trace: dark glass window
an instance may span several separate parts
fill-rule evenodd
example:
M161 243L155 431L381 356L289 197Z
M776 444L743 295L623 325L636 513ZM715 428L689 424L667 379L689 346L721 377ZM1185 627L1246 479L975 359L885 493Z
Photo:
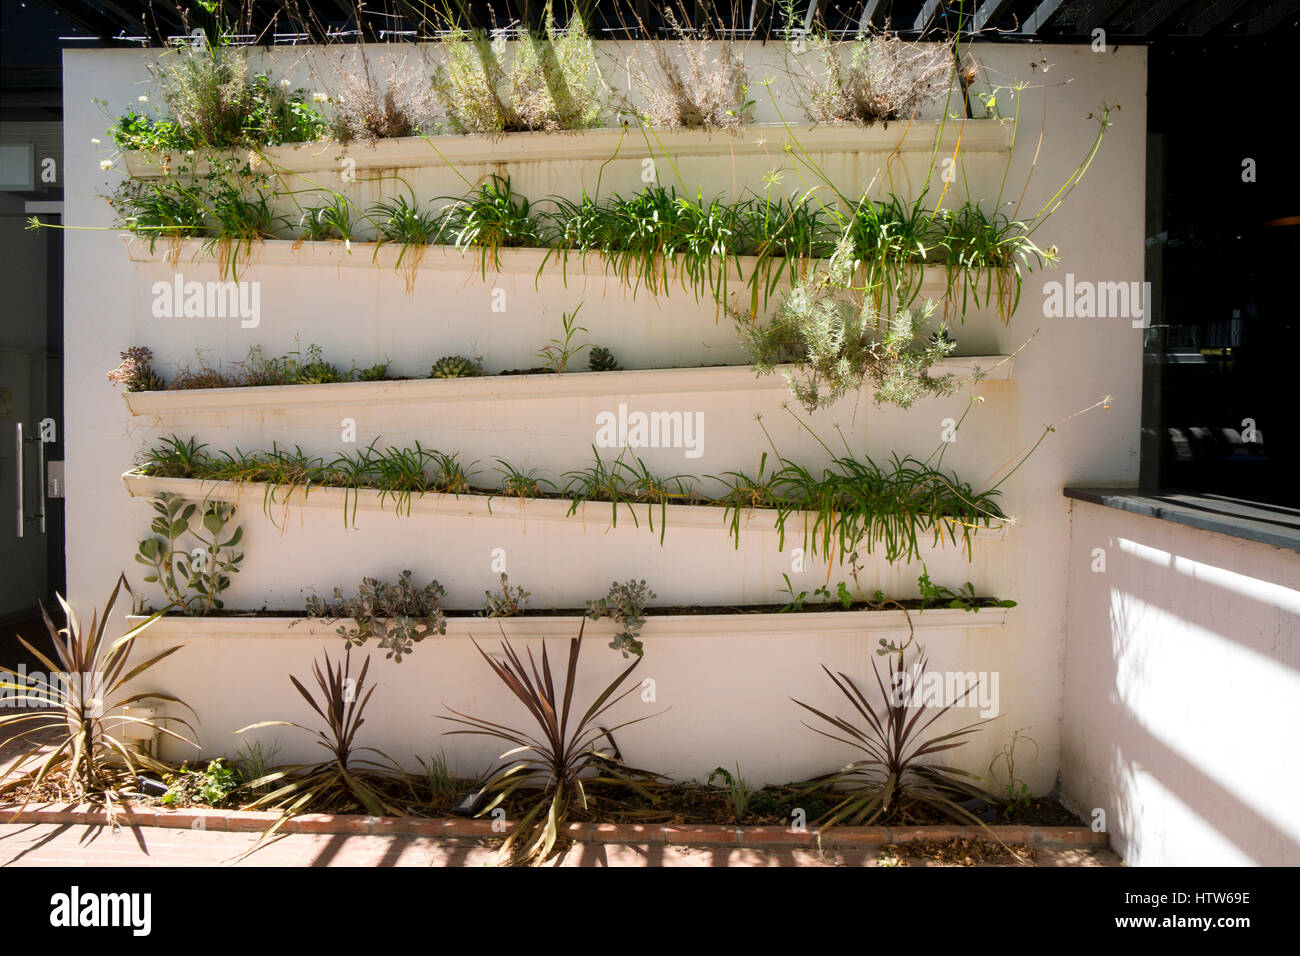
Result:
M1184 491L1295 506L1300 455L1295 388L1300 375L1295 348L1300 270L1300 181L1297 177L1294 124L1283 93L1294 70L1294 46L1282 40L1160 41L1150 47L1148 113L1147 279L1152 282L1153 326L1145 332L1142 485L1146 492Z

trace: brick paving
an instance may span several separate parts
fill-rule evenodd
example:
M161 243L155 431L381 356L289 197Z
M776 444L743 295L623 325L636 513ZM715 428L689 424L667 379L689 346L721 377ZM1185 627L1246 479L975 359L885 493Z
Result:
M494 866L496 848L480 840L360 834L297 833L278 835L249 855L236 860L256 844L257 833L153 828L117 828L71 824L0 823L0 867L86 867L213 866ZM623 866L712 867L739 866L875 866L880 858L879 848L812 849L800 848L685 847L657 845L575 844L557 865L585 867ZM1119 863L1111 851L1091 849L1039 849L1038 860L1040 866L1113 866Z

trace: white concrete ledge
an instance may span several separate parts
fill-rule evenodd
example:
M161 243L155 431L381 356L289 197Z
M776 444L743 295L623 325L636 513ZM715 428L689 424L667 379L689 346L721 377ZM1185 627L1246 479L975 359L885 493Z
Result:
M161 426L169 415L185 414L188 420L205 411L260 410L345 405L350 408L404 404L420 405L482 401L499 402L635 395L711 393L786 389L783 371L795 366L779 366L773 374L757 376L750 365L519 375L496 375L451 379L427 379L299 385L166 390L123 393L126 404L132 416L154 416ZM967 379L979 371L985 381L1006 381L1012 376L1012 355L950 357L938 366L939 371Z
M599 528L653 526L658 531L665 508L655 503L618 503L616 525L613 505L608 502L585 502L570 515L571 500L556 498L521 498L516 496L469 494L453 495L428 492L399 506L394 496L374 489L350 489L318 486L307 490L297 487L275 488L269 484L159 477L127 472L121 477L131 497L155 497L165 492L193 501L217 501L235 504L253 502L273 515L290 513L292 508L326 508L362 512L396 511L403 516L429 515L510 520L556 522L579 521ZM667 528L704 528L727 532L730 517L722 506L673 504L666 505ZM769 508L745 509L740 518L741 531L776 533L778 512ZM788 516L785 525L787 542L815 525L816 513L799 512ZM1006 520L994 520L989 527L978 526L971 535L982 540L1005 540L1009 525ZM929 547L933 536L926 532L917 536L921 547ZM964 540L959 527L955 532L959 547ZM952 543L946 535L939 546Z
M908 617L915 631L987 629L1004 627L1010 609L991 607L973 611L939 608L922 611L881 610L778 612L648 616L640 635L642 639L660 637L786 635L864 632L909 633ZM346 620L298 617L244 616L189 617L168 615L160 618L142 634L153 639L250 638L255 639L338 638L336 628ZM504 635L508 638L568 638L576 636L580 618L576 616L537 616L502 618L448 617L447 634L430 636L425 642L469 638L490 643ZM612 637L619 627L611 620L585 623L585 636L601 639ZM129 616L128 625L144 621L144 616Z
M582 131L509 133L493 137L478 135L447 135L380 140L372 145L323 142L266 147L259 153L269 170L285 174L337 172L344 157L354 159L358 170L487 165L498 167L518 163L607 160L616 154L621 159L638 159L668 155L673 158L783 154L785 142L796 139L801 148L813 153L877 153L930 151L939 137L941 120L920 120L912 123L898 122L864 128L853 125L786 126L780 123L751 125L735 136L724 132L710 133L699 130L657 130L643 135L639 130L614 128ZM1011 146L1011 127L999 120L948 121L943 130L943 146L951 151L960 140L963 152L1006 152ZM167 176L162 154L128 150L122 157L128 174L137 180ZM169 153L172 171L185 160L181 153ZM205 173L208 163L200 161L195 172Z
M470 278L482 274L482 249L474 246L462 251L453 245L432 244L404 250L396 243L291 240L287 239L258 240L246 245L213 248L203 238L159 239L151 245L150 240L126 233L122 235L129 260L139 263L163 263L174 269L185 263L219 263L224 275L231 263L240 275L250 268L307 267L342 269L383 269L395 271L409 282L419 273L457 273ZM675 262L667 267L667 289L662 288L662 272L652 290L639 273L624 277L612 268L598 251L570 252L566 259L549 247L500 248L487 262L487 275L527 275L539 283L598 279L606 283L602 288L654 294L692 294L694 288ZM714 269L717 279L726 271L729 293L748 296L747 280L757 269L758 257L741 256L715 261ZM928 298L941 303L950 293L944 268L939 262L926 266L918 291L918 302ZM787 271L772 294L789 287ZM811 260L813 269L828 260ZM699 295L712 298L706 286ZM773 269L781 262L773 259Z

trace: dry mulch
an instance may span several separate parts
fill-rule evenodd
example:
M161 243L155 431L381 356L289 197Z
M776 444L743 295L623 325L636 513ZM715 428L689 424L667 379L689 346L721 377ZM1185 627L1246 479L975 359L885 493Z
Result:
M947 840L920 840L897 844L887 844L881 848L876 865L885 866L929 865L974 867L979 866L1037 865L1038 850L1029 844L1005 844L979 839L952 838Z

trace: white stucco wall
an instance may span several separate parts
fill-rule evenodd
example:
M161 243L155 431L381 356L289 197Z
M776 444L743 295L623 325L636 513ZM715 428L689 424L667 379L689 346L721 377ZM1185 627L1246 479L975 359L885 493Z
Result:
M131 556L150 519L147 502L127 498L119 476L138 452L172 430L132 417L103 375L130 344L153 347L164 375L201 352L213 364L239 361L253 343L275 354L314 342L343 364L393 358L396 371L419 375L439 355L479 351L496 368L530 364L529 355L559 331L560 314L581 302L590 341L609 345L630 368L736 360L716 308L686 296L625 298L600 281L584 287L530 274L480 277L470 272L421 271L409 295L390 270L255 264L241 277L261 282L262 323L251 331L232 321L155 319L150 310L152 285L177 271L163 262L130 262L120 237L110 229L67 232L68 575L71 598L81 608L102 600L118 570L137 571ZM1020 311L1005 328L990 311L973 312L954 331L964 354L1010 353L1038 333L1017 359L1013 380L979 387L984 397L943 464L977 484L1040 434L1043 427L1109 394L1113 405L1063 426L1004 487L1004 507L1019 520L1005 542L978 543L971 563L950 550L927 558L933 578L1020 601L1005 628L933 634L925 639L935 668L999 672L1003 718L960 752L959 764L981 773L1016 728L1028 728L1041 747L1037 760L1018 766L1035 793L1051 789L1057 775L1069 524L1059 488L1070 482L1137 478L1141 334L1125 319L1045 319L1042 284L1061 275L1038 272L1027 279ZM646 577L664 604L774 601L789 563L770 536L746 537L738 554L723 533L669 528L666 542L629 524L516 525L457 518L366 515L359 530L345 531L339 514L306 509L277 530L252 501L240 510L248 555L228 602L243 608L300 606L303 589L351 588L363 575L392 576L407 566L446 585L452 606L474 607L493 580L489 549L507 548L511 581L533 591L533 606L579 601L602 593L612 578ZM868 677L875 638L835 635L770 638L741 633L648 641L642 673L655 677L665 716L629 729L621 743L632 762L686 777L736 763L754 780L781 781L823 768L849 756L802 727L789 697L832 703L819 663ZM1142 279L1145 54L1141 48L980 47L980 60L997 83L1022 78L1020 142L1007 183L1014 198L1028 177L1045 116L1046 136L1020 212L1038 210L1086 152L1096 127L1086 116L1104 102L1123 105L1087 178L1035 239L1060 248L1067 271L1098 282ZM396 409L342 407L263 418L228 416L191 429L215 448L301 444L321 454L336 450L339 419L357 417L361 440L461 450L489 473L496 455L554 472L588 464L595 412L623 401L646 410L702 410L706 417L706 455L686 462L679 451L645 453L652 468L704 475L754 466L767 443L753 418L760 411L783 453L808 464L821 460L815 445L782 410L780 392L640 396ZM196 638L149 677L196 707L205 751L232 750L232 729L258 720L307 718L286 674L306 675L320 646L341 650L341 642L318 639L214 641ZM438 738L441 703L478 714L504 698L464 640L426 643L399 666L379 659L371 671L384 686L369 717L367 741L402 759L444 748L464 770L476 772L490 754L457 738ZM108 120L91 98L106 99L115 114L151 92L141 51L85 51L65 57L66 222L107 228L112 213L99 197L113 181L99 170ZM877 458L933 451L945 418L961 416L971 393L921 402L906 412L858 401L813 417L823 437L840 424L854 447ZM735 195L782 158L768 148L686 169L705 193ZM558 170L518 169L500 157L530 196L561 190L571 195L599 163L579 162ZM865 582L897 595L913 593L920 565L893 569L873 559ZM972 156L968 170L971 195L988 200L997 190L1001 162ZM839 158L847 193L866 187L882 159ZM415 188L421 197L457 192L455 177L427 168ZM608 172L604 188L639 189L639 159ZM614 673L621 658L593 646L587 659L593 675ZM772 49L752 48L752 76L776 70ZM216 279L215 265L181 261L186 279ZM490 312L490 289L505 287L511 306L504 315ZM280 734L286 756L308 756L306 741ZM827 577L816 563L796 583L810 591ZM283 50L293 68L303 72L308 60ZM1042 57L1053 65L1047 75L1030 67ZM772 119L762 91L760 119Z
M1087 816L1102 808L1113 847L1135 866L1297 865L1300 861L1300 820L1293 798L1300 776L1288 738L1300 721L1300 557L1294 552L1079 501L1073 501L1065 671L1062 769L1064 792L1072 807ZM1104 552L1104 571L1093 551Z

